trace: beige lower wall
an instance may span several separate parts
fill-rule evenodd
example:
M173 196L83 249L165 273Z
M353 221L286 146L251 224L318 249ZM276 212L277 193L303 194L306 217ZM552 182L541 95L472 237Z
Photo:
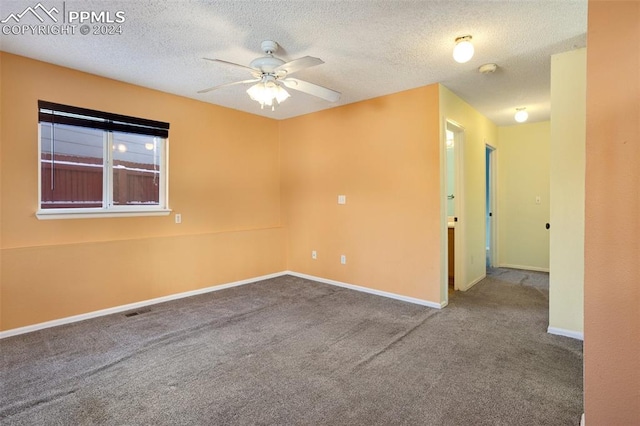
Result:
M498 211L497 216L499 248L498 259L498 266L549 271L549 232L545 228L545 224L549 222L550 208L550 121L499 127L498 169L497 173L498 183ZM536 197L540 197L540 204L536 204Z
M2 302L0 306L2 330L6 330L183 292L279 272L285 270L284 247L284 233L282 228L168 237L8 249L2 250Z

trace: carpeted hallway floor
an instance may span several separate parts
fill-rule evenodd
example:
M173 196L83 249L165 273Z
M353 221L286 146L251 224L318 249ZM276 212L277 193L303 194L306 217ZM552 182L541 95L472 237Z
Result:
M582 411L582 342L546 333L548 309L548 274L496 268L487 278L466 293L455 293L446 309L437 310L288 276L152 306L148 312L129 317L117 314L0 340L0 425L322 425L578 425Z

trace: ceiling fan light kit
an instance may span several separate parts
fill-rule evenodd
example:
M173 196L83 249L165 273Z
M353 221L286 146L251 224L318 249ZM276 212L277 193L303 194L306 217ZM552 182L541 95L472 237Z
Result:
M474 53L474 47L472 43L471 44L472 37L470 34L465 36L458 37L454 40L456 44L453 51L453 57L456 62L461 63L466 63L473 57Z
M273 77L267 76L260 82L250 87L247 91L251 99L256 101L261 104L261 109L263 109L265 105L270 106L274 110L276 105L279 105L291 96L284 88L277 84Z
M283 86L321 98L331 102L336 102L342 95L338 92L316 84L290 77L288 76L300 70L324 63L321 59L309 56L303 57L287 62L272 55L279 48L276 42L267 39L261 43L261 49L267 55L253 60L248 67L243 65L218 59L205 59L211 61L242 68L250 72L252 79L223 84L199 91L198 93L204 93L224 87L239 84L256 83L246 91L252 100L257 101L263 109L265 105L269 106L273 109L291 96Z

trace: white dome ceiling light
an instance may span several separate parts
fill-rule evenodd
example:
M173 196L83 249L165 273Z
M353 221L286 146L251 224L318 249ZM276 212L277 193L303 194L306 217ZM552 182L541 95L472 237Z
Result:
M528 117L528 112L526 111L526 107L522 107L520 108L516 108L516 112L514 116L515 121L519 123L523 123L527 121Z
M456 62L461 63L465 63L469 61L473 57L474 53L474 47L471 42L472 36L470 35L466 35L455 39L456 44L453 51L453 57Z

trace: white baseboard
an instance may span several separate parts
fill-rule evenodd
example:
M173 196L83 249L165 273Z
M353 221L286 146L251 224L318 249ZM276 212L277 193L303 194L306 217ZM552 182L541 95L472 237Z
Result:
M551 334L563 336L572 338L584 341L584 333L582 332L575 331L558 328L549 326L547 330L548 333Z
M301 278L350 289L362 292L376 295L398 300L411 303L438 309L444 308L447 304L447 302L439 303L416 298L396 294L384 291L378 290L333 280L310 275L291 271L286 271L287 274Z
M468 290L481 281L485 278L486 278L486 274L483 274L470 283L469 284L469 285L463 288L459 288L460 291L466 291Z
M501 264L497 267L525 270L543 272L549 272L549 268L545 268L532 266L519 265L505 264Z
M114 307L72 316L4 331L0 331L0 339L67 324L116 313L132 310L151 305L179 299L225 289L285 275L290 275L315 281L390 298L434 308L440 309L446 306L448 302L438 303L424 300L354 285L332 280L291 271L284 271L276 273L270 274L233 282L175 294Z
M260 276L238 281L185 292L170 295L147 300L100 310L54 320L0 332L0 339L57 326L76 322L107 315L132 310L151 305L206 293L243 285L267 279L278 277L287 274L287 272L279 272L271 274Z

